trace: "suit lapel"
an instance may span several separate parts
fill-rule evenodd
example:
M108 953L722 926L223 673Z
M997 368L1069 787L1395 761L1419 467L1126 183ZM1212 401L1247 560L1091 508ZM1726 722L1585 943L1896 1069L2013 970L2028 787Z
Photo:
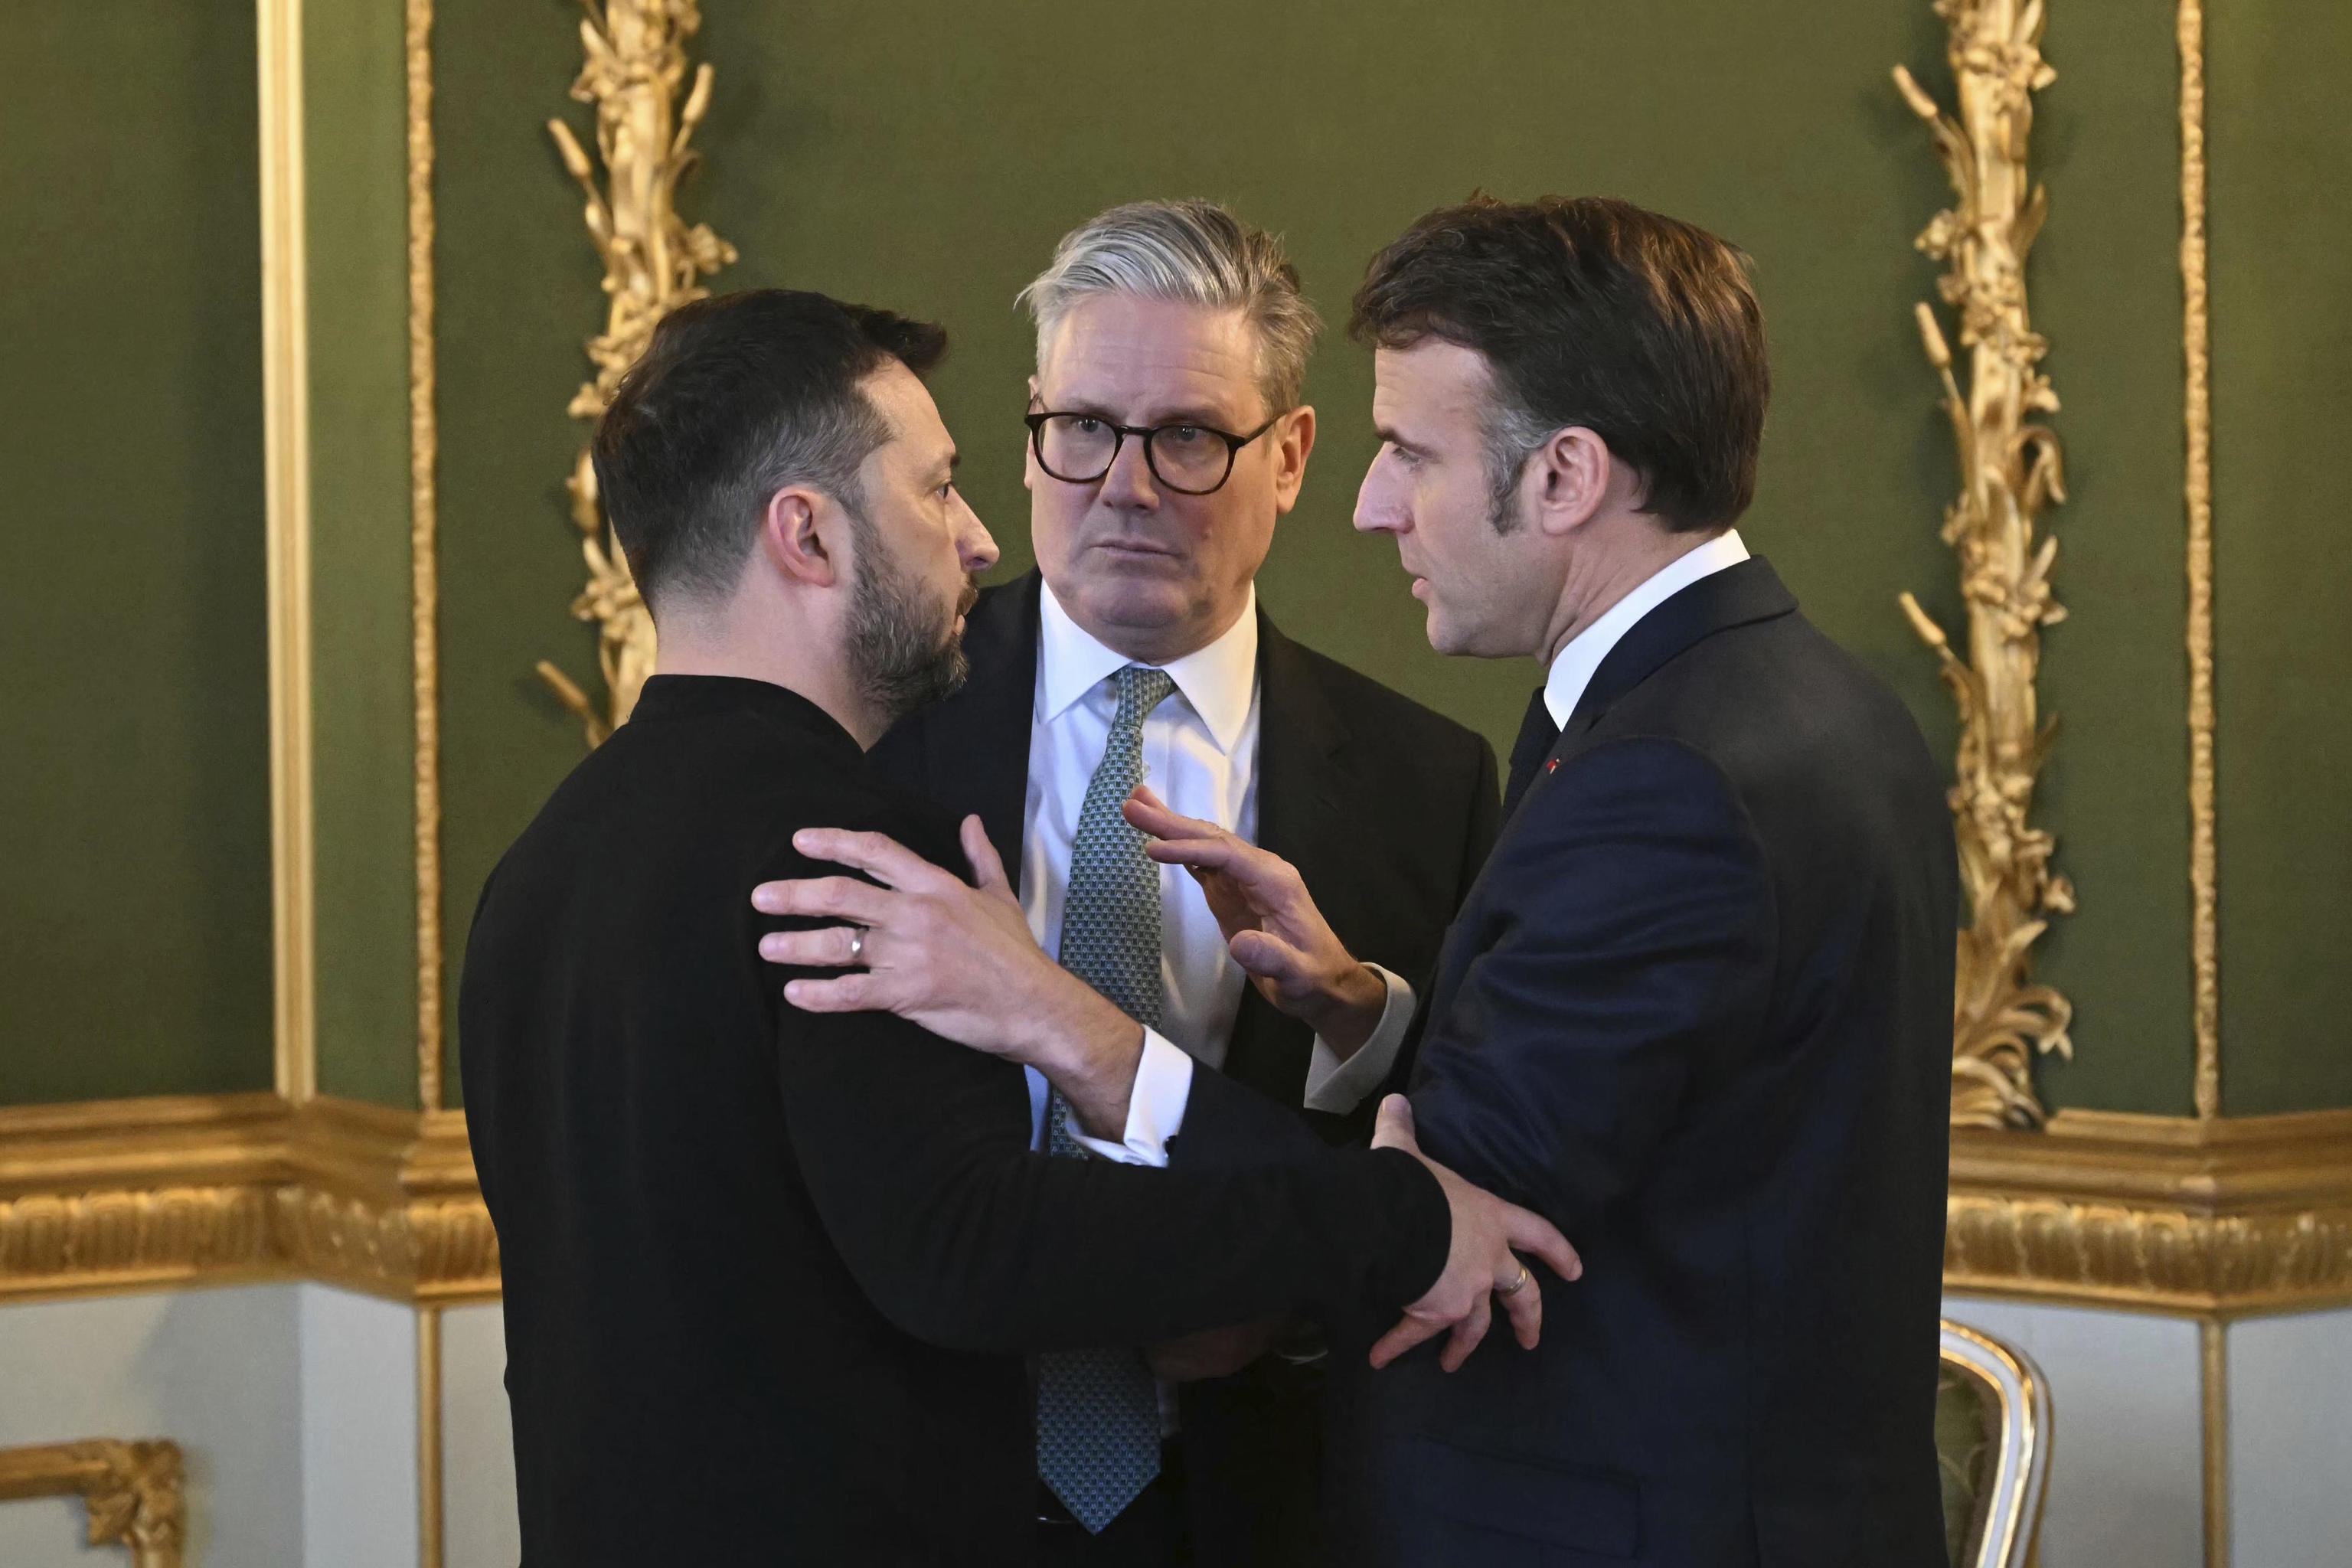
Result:
M1348 731L1296 646L1259 611L1259 725L1256 843L1294 865L1326 914L1351 908L1355 860L1363 842L1341 773ZM1244 988L1223 1070L1229 1076L1292 1106L1303 1092L1310 1033L1273 1008L1253 985Z
M1563 731L1563 746L1588 732L1609 708L1681 653L1717 631L1795 612L1797 604L1764 558L1753 556L1684 587L1647 614L1621 637L1599 665Z
M926 727L925 770L941 798L964 802L980 816L991 841L1017 886L1021 876L1030 745L1039 641L1041 576L1035 571L986 593L967 619L965 646L971 671L964 687L932 713Z
M1602 660L1549 752L1507 811L1496 855L1503 854L1516 820L1528 800L1538 794L1557 764L1576 752L1612 707L1681 653L1717 632L1795 612L1798 604L1763 557L1752 557L1699 580L1664 601L1628 630Z
M1261 726L1258 754L1258 843L1297 867L1311 886L1344 846L1344 834L1333 831L1332 816L1348 806L1337 760L1348 739L1345 728L1297 648L1260 611L1258 670Z

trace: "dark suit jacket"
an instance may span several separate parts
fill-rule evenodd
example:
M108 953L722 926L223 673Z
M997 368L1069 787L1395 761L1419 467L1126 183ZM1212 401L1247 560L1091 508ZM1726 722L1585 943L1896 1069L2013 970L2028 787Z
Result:
M1259 613L1260 736L1257 766L1258 843L1295 865L1338 935L1352 952L1422 985L1433 968L1444 931L1492 844L1499 816L1495 756L1481 737L1286 637ZM1291 1568L1317 1562L1321 1373L1270 1356L1233 1378L1187 1384L1179 1394L1195 1550L1205 1568L1253 1563ZM1005 865L1020 875L1039 642L1041 577L1034 573L986 592L966 622L971 679L956 697L903 721L875 749L876 763L956 813L978 813ZM1347 1118L1301 1110L1312 1033L1245 987L1222 1072L1294 1112L1333 1142L1360 1141L1368 1132L1377 1096Z
M463 1068L477 1167L499 1240L524 1561L548 1568L662 1563L1013 1563L1031 1555L1036 1492L1025 1351L1139 1341L1270 1311L1408 1300L1436 1277L1449 1237L1443 1194L1409 1155L1329 1150L1250 1095L1203 1075L1168 1171L1032 1155L1022 1072L886 1015L810 1016L783 1005L747 895L761 879L812 873L789 840L804 825L870 827L954 865L951 824L896 800L845 731L790 690L756 681L663 676L648 683L633 721L576 768L500 863L478 908L462 984Z
M1543 1343L1527 1353L1500 1335L1452 1377L1424 1351L1350 1388L1356 1415L1339 1463L1365 1563L1562 1565L1622 1562L1690 1568L1927 1568L1945 1560L1933 1432L1958 891L1954 843L1938 774L1913 720L1891 691L1809 625L1768 564L1753 559L1686 587L1639 622L1609 655L1507 826L1445 945L1410 1076L1422 1146L1466 1178L1549 1215L1582 1252L1584 1279L1570 1286L1545 1275Z

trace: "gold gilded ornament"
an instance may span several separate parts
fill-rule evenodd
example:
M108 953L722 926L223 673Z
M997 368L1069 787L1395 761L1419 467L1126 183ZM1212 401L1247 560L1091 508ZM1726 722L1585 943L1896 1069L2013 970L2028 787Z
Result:
M2064 618L2049 588L2056 540L2035 535L2038 514L2064 497L2058 439L2032 416L2058 410L2058 398L2038 367L2049 346L2030 326L2023 265L2047 213L2047 190L2031 182L2026 164L2034 93L2056 79L2038 48L2045 17L2042 0L1936 0L1935 12L1948 22L1958 110L1948 117L1901 66L1893 74L1908 104L1930 128L1958 199L1918 236L1916 248L1946 265L1938 293L1958 310L1959 342L1970 356L1965 392L1934 309L1921 302L1916 314L1927 355L1942 378L1962 477L1959 497L1947 509L1942 538L1956 550L1968 619L1965 658L1908 592L1899 601L1919 636L1935 650L1961 718L1956 784L1950 794L1971 918L1958 936L1951 1116L1954 1124L2036 1129L2047 1119L2032 1082L2032 1060L2042 1052L2071 1055L2072 1005L2053 988L2032 983L2031 951L2053 915L2074 909L2073 887L2049 867L2055 840L2030 821L2034 786L2057 730L2038 719L2035 686L2042 628Z
M35 1447L0 1449L0 1500L60 1496L81 1496L88 1508L87 1541L92 1546L117 1542L129 1548L134 1568L181 1568L186 1529L184 1462L181 1449L169 1440L132 1441L94 1439Z
M736 259L737 252L704 225L687 226L675 207L678 184L699 159L688 143L709 102L714 70L707 62L697 68L682 105L678 95L687 79L686 43L700 27L697 0L583 1L588 14L580 25L586 62L570 91L572 99L595 106L597 151L604 172L604 184L568 123L552 120L548 127L567 169L585 193L585 225L606 271L603 286L609 299L606 329L585 344L596 374L574 395L567 412L592 422L600 416L666 314L706 293L698 282ZM590 578L570 613L597 626L604 701L602 707L551 661L539 661L537 670L583 724L589 745L597 745L627 719L655 660L655 626L601 508L589 452L583 445L566 486Z

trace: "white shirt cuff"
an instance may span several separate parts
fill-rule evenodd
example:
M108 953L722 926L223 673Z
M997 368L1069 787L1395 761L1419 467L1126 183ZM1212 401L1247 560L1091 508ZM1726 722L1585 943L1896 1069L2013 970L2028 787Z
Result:
M1189 1100L1194 1068L1193 1058L1155 1030L1146 1028L1144 1044L1132 1090L1123 1142L1115 1143L1088 1137L1079 1131L1073 1118L1067 1131L1083 1148L1098 1157L1122 1163L1162 1167L1168 1163L1167 1142L1180 1132Z
M1339 1114L1352 1111L1387 1079L1415 1011L1415 994L1407 982L1377 965L1367 964L1384 983L1386 996L1381 1018L1370 1037L1352 1055L1343 1059L1319 1036L1314 1040L1303 1102L1307 1110Z

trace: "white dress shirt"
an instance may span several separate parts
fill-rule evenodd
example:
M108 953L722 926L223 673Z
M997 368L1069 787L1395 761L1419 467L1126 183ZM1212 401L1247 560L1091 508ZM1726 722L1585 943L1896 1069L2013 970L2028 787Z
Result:
M1072 852L1087 786L1103 756L1116 704L1115 674L1131 661L1077 626L1046 584L1041 591L1041 626L1025 805L1020 899L1033 932L1044 951L1057 955ZM1144 781L1172 811L1214 823L1254 843L1257 820L1256 774L1261 707L1256 672L1258 632L1254 591L1233 626L1209 645L1162 667L1176 687L1143 721ZM1122 1143L1076 1136L1093 1152L1125 1163L1163 1164L1167 1142L1181 1129L1195 1064L1222 1067L1247 979L1235 961L1195 879L1182 867L1160 867L1162 1015L1159 1029L1148 1030ZM1379 1030L1343 1067L1349 1076L1333 1088L1337 1058L1318 1039L1314 1057L1332 1066L1311 1077L1305 1103L1317 1110L1349 1110L1385 1073L1409 1023L1413 1005L1410 986L1381 971L1390 994ZM1029 1072L1034 1143L1042 1148L1047 1087L1034 1068ZM1348 1097L1350 1081L1370 1079Z
M1736 528L1706 542L1654 574L1569 641L1552 659L1544 690L1545 705L1555 724L1564 729L1600 665L1622 637L1654 609L1687 585L1748 559L1748 553Z

